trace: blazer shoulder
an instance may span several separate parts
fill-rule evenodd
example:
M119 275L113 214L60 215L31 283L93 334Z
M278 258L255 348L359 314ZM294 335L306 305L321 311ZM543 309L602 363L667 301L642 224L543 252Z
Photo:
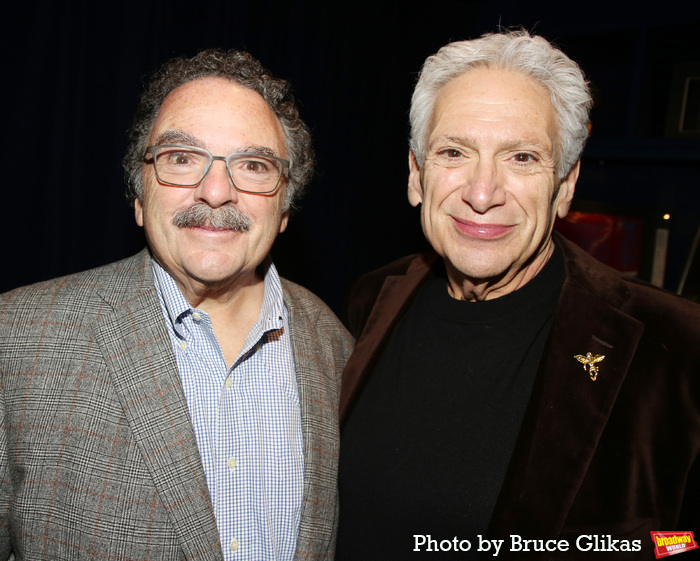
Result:
M292 318L292 325L300 326L301 323L336 335L345 340L351 340L350 336L346 329L336 315L322 299L307 289L285 278L281 278L283 288L285 304Z
M370 289L375 286L376 292L378 292L385 279L390 276L400 276L408 274L410 272L428 270L439 257L434 251L408 255L398 259L388 264L360 276L354 284L351 290L351 294Z
M43 317L55 321L60 316L84 317L103 308L106 303L111 306L117 305L153 286L153 280L150 271L150 258L145 249L137 255L115 262L88 270L16 288L0 295L0 325L15 325L24 321L31 322Z
M700 350L700 304L681 296L642 280L624 275L596 260L573 243L559 237L558 242L564 251L567 269L567 280L578 284L582 289L643 324L647 336L654 335L661 340L691 343Z
M350 327L351 332L357 337L362 330L381 291L385 281L389 277L404 277L410 274L424 277L439 258L438 254L432 251L422 253L412 254L398 259L384 266L359 277L351 287L347 300L345 314L345 321Z
M342 371L352 351L354 340L350 334L330 308L317 296L307 289L285 279L281 279L284 293L284 302L289 315L290 334L298 376L305 392L311 391L315 394L320 391L331 389L334 396L331 401L337 402L336 391ZM313 389L308 386L311 381Z
M647 326L656 326L665 330L671 329L677 332L677 336L687 344L694 343L696 349L700 350L700 304L689 299L641 280L633 278L622 278L629 291L630 296L623 308L625 312L641 321Z

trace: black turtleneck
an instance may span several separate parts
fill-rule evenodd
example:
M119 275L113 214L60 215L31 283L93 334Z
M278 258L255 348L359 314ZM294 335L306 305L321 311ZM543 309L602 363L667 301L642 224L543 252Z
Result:
M336 560L386 561L436 556L414 552L414 535L430 535L439 542L456 537L472 541L472 553L477 535L485 533L515 444L564 278L563 259L558 249L537 277L515 292L496 299L479 302L460 301L449 297L444 266L417 293L414 303L398 325L351 413L341 435L340 475L340 525ZM438 552L440 560L453 554ZM458 558L469 559L469 554L459 553Z

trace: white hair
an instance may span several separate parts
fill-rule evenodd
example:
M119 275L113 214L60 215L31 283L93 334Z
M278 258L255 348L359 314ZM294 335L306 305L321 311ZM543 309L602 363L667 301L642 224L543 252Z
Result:
M526 30L511 30L501 33L487 34L478 39L454 42L446 45L426 60L421 70L412 98L410 114L411 133L410 147L419 165L423 165L426 155L426 144L437 95L441 88L453 79L475 68L483 67L514 71L530 77L547 89L558 119L559 146L555 150L558 166L559 179L564 180L579 159L588 136L589 114L592 104L590 90L580 67L560 50L541 37L530 35Z

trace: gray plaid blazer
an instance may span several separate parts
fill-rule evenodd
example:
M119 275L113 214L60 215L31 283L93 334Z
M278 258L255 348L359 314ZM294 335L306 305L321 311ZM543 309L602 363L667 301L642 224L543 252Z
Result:
M83 559L140 560L224 559L203 470L175 360L154 285L149 253L145 250L134 257L90 271L17 289L0 297L0 559L50 560L54 561ZM338 400L340 375L353 345L351 338L331 311L308 290L283 280L300 395L305 461L304 492L296 559L333 559L337 513Z

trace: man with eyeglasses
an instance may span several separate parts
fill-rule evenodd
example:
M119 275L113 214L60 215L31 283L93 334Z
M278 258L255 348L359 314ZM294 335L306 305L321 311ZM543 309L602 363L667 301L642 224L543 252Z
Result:
M353 341L331 311L309 291L280 278L268 255L275 238L286 227L291 208L311 176L313 161L309 130L299 116L287 83L272 77L247 53L209 50L188 59L174 59L157 73L141 100L132 129L125 165L137 223L144 228L148 248L134 257L98 269L11 291L0 300L0 423L0 559L50 560L101 559L204 559L251 560L333 559L337 519L336 495L339 377Z
M555 217L568 214L588 133L591 95L579 65L543 38L515 30L447 44L424 63L412 98L408 188L409 203L421 207L422 228L434 251L406 257L360 279L349 301L349 320L357 343L344 371L341 395L340 516L336 561L497 558L536 559L651 559L654 551L651 530L700 531L700 306L609 269L553 231Z

